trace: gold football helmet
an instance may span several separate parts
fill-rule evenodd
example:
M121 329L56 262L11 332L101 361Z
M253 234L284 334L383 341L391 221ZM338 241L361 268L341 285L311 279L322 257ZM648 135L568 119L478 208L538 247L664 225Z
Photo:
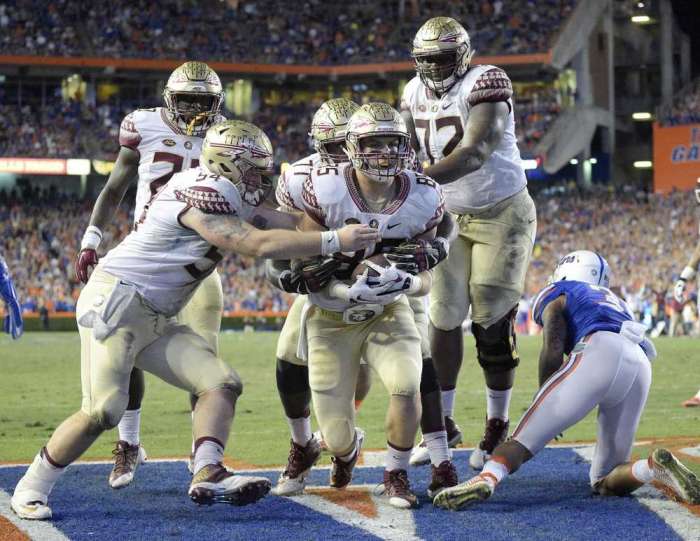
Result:
M239 191L243 200L250 205L258 206L267 198L273 186L272 182L267 175L273 171L273 150L270 140L262 130L253 124L239 120L228 120L213 126L207 130L202 147L200 162L211 171L232 181Z
M220 111L224 98L224 92L218 75L204 62L190 61L184 63L173 71L168 80L163 93L165 105L170 114L181 129L189 135L202 135L215 120Z
M474 51L471 47L469 35L462 25L454 19L449 17L436 17L428 20L418 31L413 42L412 55L415 61L416 70L422 82L430 89L440 94L447 92L468 70Z
M347 157L342 148L345 142L345 135L347 124L353 113L359 109L359 105L347 98L335 98L324 102L314 115L309 135L312 139L315 150L319 153L321 160L329 164L335 164L347 161Z
M346 152L354 168L358 169L377 182L391 182L398 173L407 168L411 157L410 137L404 121L398 112L388 104L379 102L373 102L362 106L351 116L346 129Z

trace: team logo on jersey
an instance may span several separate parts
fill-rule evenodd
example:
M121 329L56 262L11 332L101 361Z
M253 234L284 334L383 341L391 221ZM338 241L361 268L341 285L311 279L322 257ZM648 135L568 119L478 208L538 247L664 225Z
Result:
M184 144L185 148L189 150L192 149L193 146L191 142L190 141L186 141Z
M423 104L421 104L418 106L418 110L421 112L426 112L426 106Z
M379 224L378 225L378 221L375 219L371 219L369 222L369 226L373 228L377 229Z
M176 143L174 140L170 139L165 139L161 142L166 146L171 147L176 145Z

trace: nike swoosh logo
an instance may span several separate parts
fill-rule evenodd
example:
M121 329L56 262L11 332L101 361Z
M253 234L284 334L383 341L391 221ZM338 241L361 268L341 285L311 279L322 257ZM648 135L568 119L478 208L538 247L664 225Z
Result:
M395 223L397 224L388 225L386 229L389 230L393 229L393 228L398 226L402 224L400 223Z
M534 219L530 219L532 220L528 220L528 224L531 223L532 223L536 220Z
M450 103L444 104L442 104L442 109L445 110L451 106L452 105L451 101Z

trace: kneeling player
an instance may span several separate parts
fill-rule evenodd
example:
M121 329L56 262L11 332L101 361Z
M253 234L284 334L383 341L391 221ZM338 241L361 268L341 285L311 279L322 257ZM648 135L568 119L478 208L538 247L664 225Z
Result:
M455 510L490 497L499 483L537 453L556 436L585 417L593 408L598 407L598 436L589 480L594 491L602 495L627 495L646 483L657 481L671 490L679 499L691 503L700 503L700 481L666 449L655 449L647 459L629 462L635 434L647 397L651 381L651 361L656 355L653 344L644 335L645 327L634 321L624 302L609 290L609 268L604 259L594 252L578 251L565 256L554 271L552 282L538 296L533 306L533 317L544 329L544 342L540 357L540 390L524 415L510 440L498 446L480 474L465 483L444 491L435 498L434 505ZM569 356L562 364L563 355Z
M331 487L342 489L348 485L362 445L362 437L355 431L353 399L361 357L374 369L390 394L386 423L388 451L382 491L394 506L404 508L416 506L417 500L410 487L406 471L420 416L421 348L413 314L404 295L423 296L430 290L431 278L428 272L413 275L392 267L374 269L379 274L369 282L366 273L352 283L336 280L319 292L309 294L310 305L303 316L301 348L308 347L309 379L314 409L325 441L332 455ZM434 239L436 224L442 219L443 205L441 190L432 180L404 169L410 154L407 130L397 111L385 104L371 103L360 108L349 121L346 137L347 150L351 163L333 167L316 167L304 184L303 199L306 213L301 228L320 231L346 223L365 223L377 228L383 234L384 242L368 253L354 254L347 265L350 269L367 255L381 252L383 247L413 238Z
M290 215L259 208L269 182L264 175L272 166L272 146L262 130L246 122L228 121L209 128L203 144L199 167L174 175L166 187L153 198L139 227L104 257L91 276L78 301L77 314L81 339L82 408L58 427L15 488L10 506L22 519L47 519L52 515L47 503L49 494L66 466L79 458L102 432L117 425L127 406L130 374L135 365L198 397L192 422L195 439L194 473L188 492L192 500L203 505L218 502L240 505L255 502L270 490L270 482L264 478L233 475L221 464L237 399L243 388L237 373L215 354L211 344L187 326L172 320L222 257L217 248L259 257L274 258L304 257L328 253L326 246L347 250L363 249L378 240L377 232L365 226L352 226L320 234L281 230L264 231L247 224L248 220L292 229L297 223Z

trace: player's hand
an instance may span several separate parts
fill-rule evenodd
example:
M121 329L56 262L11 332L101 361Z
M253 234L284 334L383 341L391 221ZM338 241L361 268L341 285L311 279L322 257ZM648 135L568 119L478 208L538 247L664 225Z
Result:
M354 252L368 247L381 240L381 236L378 230L367 225L363 224L351 224L345 226L337 231L340 245L340 251L345 252Z
M349 301L361 304L364 303L376 303L385 304L391 299L387 296L394 285L393 283L377 284L374 278L368 278L368 271L363 272L348 289L347 296ZM376 285L371 285L373 283Z
M9 270L4 261L0 257L0 297L4 300L7 314L4 319L3 324L3 331L10 334L13 339L17 339L23 334L23 326L22 311L17 294L9 274Z
M412 294L418 291L422 287L422 282L420 278L404 271L398 268L393 264L387 267L382 267L368 260L365 264L372 269L379 273L379 276L368 278L368 283L375 289L382 288L382 293L375 293L379 297L384 297L401 293Z
M99 260L96 251L90 248L80 250L75 265L75 270L77 278L83 283L87 283L89 276L89 271L92 267L96 266Z
M306 294L320 291L330 282L333 277L335 272L340 266L340 262L331 257L327 257L306 261L298 261L293 263L291 269L285 270L281 272L278 278L278 287L288 293Z
M676 281L674 286L673 293L675 300L682 303L684 300L685 294L685 290L687 283L685 279L680 279Z
M397 246L391 248L385 255L388 260L395 264L397 268L411 274L416 274L433 268L447 257L449 250L449 244L446 239L439 237L429 241L421 239L407 241Z

